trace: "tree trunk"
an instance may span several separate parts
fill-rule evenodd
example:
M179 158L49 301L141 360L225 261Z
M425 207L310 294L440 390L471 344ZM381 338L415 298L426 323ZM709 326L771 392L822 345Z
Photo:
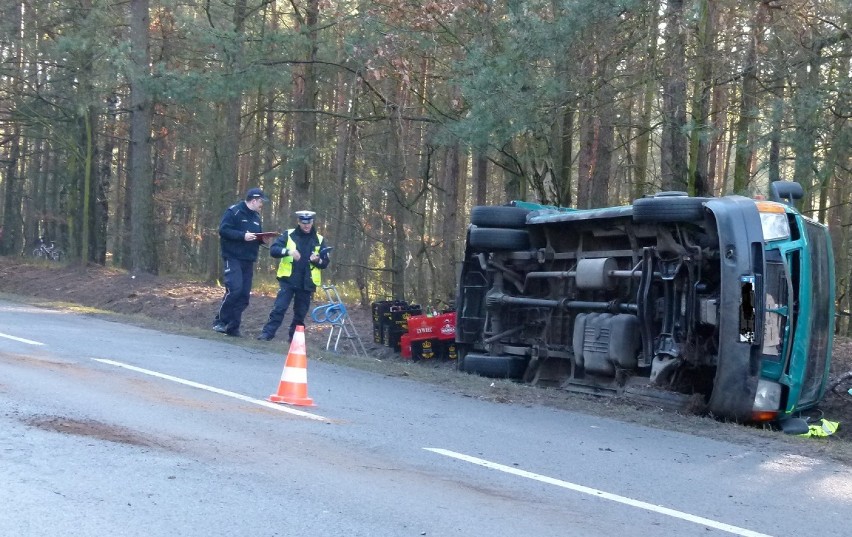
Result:
M578 159L577 194L577 208L584 209L591 208L591 201L592 178L594 174L595 158L597 151L598 119L595 115L591 99L587 98L584 102L584 106L579 113L580 127L580 145Z
M785 78L784 67L780 62L776 61L772 69L772 78L770 82L771 105L770 118L770 126L768 160L768 180L770 184L775 181L781 180L781 150L784 125L783 126L785 106L784 100L785 94ZM774 32L772 40L776 49L783 50L783 44L778 34Z
M400 111L402 107L398 105L388 120L388 184L392 185L391 214L393 230L390 261L392 278L391 287L391 293L394 300L405 300L406 295L405 274L407 251L407 238L406 234L408 210L407 199L403 185L406 175L406 170L402 153L402 120ZM395 97L401 99L400 90Z
M515 146L517 139L514 139L505 146L501 154L503 160L500 164L502 172L504 197L502 201L507 201L525 199L527 190L527 185L523 171L517 157L518 153Z
M713 66L716 31L716 11L715 0L700 0L700 15L698 41L697 45L701 52L698 67L698 72L694 82L692 116L694 125L690 138L690 190L697 196L707 196L712 194L708 179L709 174L709 150L712 127L710 123L710 108L713 80Z
M720 149L724 152L724 137L726 132L727 102L727 87L720 85L714 88L711 111L713 135L708 151L707 180L707 189L708 195L713 196L719 195L720 190L718 182L720 161L719 157Z
M307 39L307 48L305 56L305 62L294 69L294 100L296 111L294 141L297 162L294 170L293 197L294 206L307 210L313 205L312 192L312 170L314 159L317 122L315 113L317 85L315 70L315 64L318 50L317 27L319 7L318 0L306 0L304 14L296 9L297 28Z
M575 105L570 102L562 106L559 111L559 117L554 123L553 130L556 136L551 145L555 148L555 157L552 171L553 175L552 180L556 206L570 207L572 203L573 138ZM560 55L557 60L554 76L566 90L571 87L572 61L568 55ZM551 0L551 9L555 20L559 20L570 16L560 0Z
M152 231L154 222L153 207L153 193L154 189L152 173L150 140L153 110L146 79L150 76L149 67L149 0L132 0L130 17L131 49L132 60L130 82L131 92L130 105L131 109L130 132L130 160L127 180L130 184L130 250L129 269L136 271L154 273L158 271L155 235Z
M792 97L792 105L795 124L792 139L792 148L795 154L793 180L801 184L805 188L806 198L802 203L804 207L811 207L811 188L814 184L815 158L818 126L820 121L818 92L820 71L820 48L815 47L802 50L798 70L794 73L795 81L794 87L795 91Z
M18 171L20 164L20 137L19 126L15 124L9 137L10 141L9 153L5 158L5 173L3 179L3 206L4 210L2 224L0 224L0 254L9 255L15 248L21 235L20 226L21 196L20 179Z
M554 180L555 184L556 198L555 202L557 206L568 207L572 205L572 177L573 155L573 140L574 118L575 111L573 107L569 105L562 110L562 118L560 132L561 152L560 150L559 176Z
M751 134L756 125L759 114L759 102L758 93L760 89L757 70L758 51L762 44L762 36L767 14L767 5L761 1L752 20L750 38L744 61L740 106L740 115L736 131L736 139L733 192L736 194L749 195L754 154Z
M736 130L735 130L737 119L733 114L726 114L731 118L727 127L727 137L724 150L724 157L721 162L721 175L722 179L721 190L722 194L731 194L730 181L730 173L731 157L735 144ZM736 92L731 99L736 98Z
M0 254L7 255L18 249L21 242L22 228L21 202L22 196L18 171L21 139L19 122L13 122L10 131L4 132L4 143L9 144L9 153L4 157L6 172L2 178L3 196L3 217L0 223ZM12 55L13 71L9 74L13 80L11 86L20 92L23 87L24 70L22 50L24 46L23 40L16 40L13 46ZM12 19L14 36L21 36L23 9L22 3L15 3L14 12L5 14Z
M596 102L594 92L590 91L581 97L578 114L579 130L579 144L576 207L583 209L591 207L591 191L597 150L599 121L597 115ZM595 59L590 55L582 60L581 67L581 75L589 87L593 87L597 81L595 77Z
M608 64L604 62L598 65L600 79L607 81L596 91L596 108L598 112L596 122L597 140L594 158L595 165L591 176L590 187L589 206L593 208L604 207L610 204L609 196L611 187L615 181L611 181L612 171L612 163L614 148L614 127L616 112L616 108L610 104L614 101L615 93L614 88L608 80Z
M653 3L648 12L648 36L646 48L646 58L644 67L643 94L639 123L637 130L635 152L635 167L632 197L636 199L653 190L648 177L648 161L652 130L651 121L654 108L654 99L657 94L657 81L654 75L659 33L658 11Z
M241 186L238 171L238 165L241 119L242 92L235 92L221 104L221 114L215 121L212 152L212 160L208 177L208 190L210 201L207 206L210 212L207 219L211 226L205 235L206 241L204 248L206 254L208 281L215 281L219 278L218 226L222 212L244 194L245 188ZM225 76L236 80L242 60L242 40L246 11L246 0L236 0L232 18L233 30L224 43ZM232 42L226 43L229 38Z
M438 220L442 247L439 248L439 268L436 289L436 297L446 305L451 304L455 298L456 267L459 262L459 254L461 250L459 246L458 225L458 204L460 191L465 186L460 175L460 151L458 145L447 147L441 192L442 202L442 210L436 214Z
M661 166L662 186L664 190L673 190L686 191L688 187L687 139L684 130L686 126L686 100L685 39L683 29L684 0L671 0L667 1L665 48L666 52L665 73L663 84L663 118L661 148Z
M473 184L473 206L484 205L487 203L487 178L488 160L484 153L478 151L474 157L472 174Z
M110 216L109 211L112 188L113 170L116 166L114 154L117 128L117 109L118 97L112 94L107 101L107 112L104 124L103 146L99 153L99 171L97 175L98 179L95 193L94 218L94 227L92 255L93 261L102 265L106 264L107 254L109 247ZM113 224L114 229L119 227Z
M335 187L339 193L345 193L349 187L348 182L348 163L347 159L350 152L349 146L351 139L353 122L343 120L336 125L336 134L337 140L333 165ZM352 250L348 247L352 244L350 228L343 223L347 221L347 198L344 194L332 201L334 209L334 216L333 227L330 231L340 249L338 255L351 260ZM348 88L347 82L355 82L350 80L342 72L337 74L335 111L342 116L349 114L348 103L354 96ZM351 276L350 271L338 268L338 274L342 276Z

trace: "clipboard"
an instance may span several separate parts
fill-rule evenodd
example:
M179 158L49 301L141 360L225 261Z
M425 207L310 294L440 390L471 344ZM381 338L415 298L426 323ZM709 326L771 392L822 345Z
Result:
M262 232L258 233L255 233L257 240L263 241L264 239L269 238L275 238L279 236L281 234L278 232Z

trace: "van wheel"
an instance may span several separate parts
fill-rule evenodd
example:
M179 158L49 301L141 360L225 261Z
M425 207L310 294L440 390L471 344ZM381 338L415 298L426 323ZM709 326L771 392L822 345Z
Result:
M530 248L530 239L527 231L518 229L487 228L471 227L469 237L469 244L472 248L483 251L512 250L526 250Z
M476 206L472 208L470 220L473 225L488 228L500 228L521 229L525 227L527 214L531 211L520 207L508 206Z
M678 193L663 193L664 195L634 200L633 205L633 221L638 222L675 222L679 223L694 222L699 222L703 220L705 211L704 204L706 198L689 197Z

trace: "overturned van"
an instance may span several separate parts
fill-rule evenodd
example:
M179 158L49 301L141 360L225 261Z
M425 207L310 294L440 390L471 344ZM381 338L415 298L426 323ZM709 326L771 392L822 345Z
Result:
M797 183L776 182L771 185L772 201L761 201L735 195L716 198L690 197L680 192L665 192L635 200L632 205L577 211L516 201L507 206L480 206L473 208L458 287L456 339L461 370L487 376L521 379L531 383L591 393L658 398L676 406L699 405L714 417L745 421L780 421L817 404L824 394L830 363L834 317L834 261L827 227L800 214L792 204L803 192Z

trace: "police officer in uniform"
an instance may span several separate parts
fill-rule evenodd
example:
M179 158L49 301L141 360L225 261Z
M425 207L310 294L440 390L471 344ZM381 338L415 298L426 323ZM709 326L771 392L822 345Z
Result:
M309 309L312 296L317 287L321 285L321 270L326 268L330 262L324 237L313 228L315 211L297 211L298 227L284 231L270 246L270 256L280 259L277 275L280 287L267 322L258 336L258 340L268 341L273 339L284 318L291 301L293 302L293 318L289 328L289 337L291 341L297 325L304 325L304 321Z
M270 237L262 241L256 234L262 232L260 212L264 202L269 200L260 188L251 188L247 192L244 200L231 206L224 212L219 226L220 248L223 262L225 293L214 322L213 330L234 337L240 337L240 327L242 314L249 304L254 267L258 254L259 247L262 242L271 242Z

